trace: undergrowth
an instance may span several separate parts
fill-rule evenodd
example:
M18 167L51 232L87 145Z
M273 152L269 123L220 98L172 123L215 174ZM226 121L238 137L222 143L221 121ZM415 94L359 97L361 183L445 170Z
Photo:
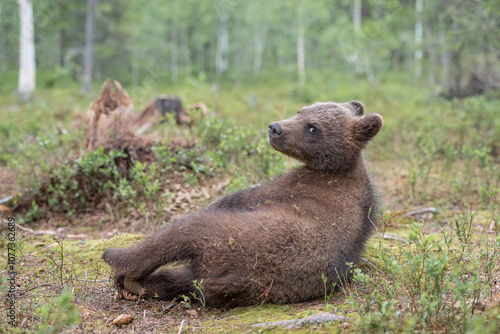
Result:
M381 237L372 246L373 261L377 264L376 270L364 271L360 268L353 268L353 284L348 287L347 301L357 314L356 327L362 332L384 333L391 332L411 333L416 332L481 333L498 333L500 320L500 290L496 284L500 276L498 265L500 261L500 225L499 216L490 211L494 224L494 236L479 235L474 238L472 228L476 214L484 208L479 209L459 214L451 219L449 229L443 230L441 238L437 234L426 235L423 230L423 224L416 222L412 223L407 242L399 242L388 249Z
M121 150L111 150L101 147L94 151L85 151L76 159L64 161L55 165L47 172L40 175L27 191L19 196L29 199L25 214L21 218L20 223L36 220L47 216L47 214L61 212L71 216L85 209L107 203L107 210L118 219L134 211L154 223L165 223L168 218L165 214L167 199L174 195L169 188L174 181L193 188L215 176L223 174L231 179L227 191L232 192L266 180L283 171L284 163L283 157L275 153L267 143L264 131L257 131L237 126L213 116L207 116L199 121L197 125L183 133L185 140L197 144L181 146L172 145L168 138L161 141L157 141L150 147L144 148L154 156L153 161L141 161L140 157L134 159ZM249 166L258 171L258 173L248 173Z

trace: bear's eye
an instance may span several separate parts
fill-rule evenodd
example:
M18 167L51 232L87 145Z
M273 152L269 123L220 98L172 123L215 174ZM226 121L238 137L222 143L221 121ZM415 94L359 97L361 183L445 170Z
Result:
M317 132L317 128L313 126L310 126L308 129L308 130L311 134L315 134Z

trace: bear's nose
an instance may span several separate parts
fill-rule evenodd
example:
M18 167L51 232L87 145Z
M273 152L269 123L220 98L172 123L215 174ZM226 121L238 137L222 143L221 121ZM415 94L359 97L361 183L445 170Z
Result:
M271 138L277 138L281 137L282 133L281 127L280 127L278 123L272 123L269 125L268 134Z

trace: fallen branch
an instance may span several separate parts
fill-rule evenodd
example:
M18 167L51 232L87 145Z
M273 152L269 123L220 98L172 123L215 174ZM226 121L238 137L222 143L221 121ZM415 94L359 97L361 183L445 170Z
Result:
M366 259L362 257L361 256L361 260L370 265L373 269L378 270L378 269L373 263Z
M184 318L181 323L180 328L178 332L178 334L180 334L182 331L186 320Z
M385 233L380 236L382 239L391 240L399 241L404 243L408 243L408 241L407 239L396 235L391 233Z
M422 209L419 210L411 211L403 215L404 216L415 216L427 213L436 213L437 211L438 210L434 207L431 207Z
M88 235L84 234L65 234L59 231L51 230L35 230L19 225L15 226L19 229L36 236L41 235L52 235L56 236L60 238L81 239L88 237Z
M2 199L0 199L0 204L4 204L11 200L13 197L14 196L8 196Z
M336 321L344 321L350 319L348 318L329 313L323 312L305 318L299 319L286 320L274 322L255 324L251 325L254 327L280 326L289 329L303 326L307 324L315 324L331 322Z

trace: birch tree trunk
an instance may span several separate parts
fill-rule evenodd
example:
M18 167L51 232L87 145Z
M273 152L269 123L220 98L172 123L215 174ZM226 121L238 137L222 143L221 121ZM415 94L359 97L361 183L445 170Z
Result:
M304 0L298 0L298 18L297 23L298 21L297 36L297 61L299 81L299 87L302 88L305 86L305 57L304 36L304 32L305 28L304 27L303 10Z
M64 68L66 64L65 65L66 43L66 24L64 23L64 24L59 30L59 64L61 68ZM62 1L59 5L59 21L64 22L66 18L67 16L67 3Z
M20 25L20 43L19 66L18 95L19 94L21 100L25 103L32 99L35 89L36 71L35 56L34 33L33 8L31 0L18 0L19 5Z
M449 55L447 42L446 35L446 31L444 31L444 27L440 27L439 38L439 42L441 46L441 80L440 85L444 85L448 84L448 77L450 70Z
M361 11L362 7L361 0L354 0L353 15L353 23L354 29L357 33L358 32L361 30Z
M222 9L222 13L220 15L220 20L218 38L217 42L216 61L216 74L219 75L223 74L227 69L227 62L228 40L228 27L229 15L226 9L223 8L226 2L225 0L221 0L220 3Z
M258 32L255 37L255 56L254 63L253 74L256 75L260 74L262 67L264 50L265 50L266 39L268 30L268 28L266 25L262 25L258 30Z
M85 41L84 60L83 83L83 91L85 95L89 95L90 93L92 79L93 59L93 46L94 24L94 17L96 0L87 0L87 9L85 31Z
M353 28L356 35L356 39L358 38L358 34L359 34L361 30L362 16L361 14L362 6L361 0L354 0L353 9ZM354 62L355 71L356 75L360 75L363 72L360 58L358 54L358 50L355 50L352 56L352 58Z
M422 14L423 8L423 0L416 0L415 5L415 16L416 21L415 28L415 52L414 56L415 68L415 75L417 78L421 76L422 66L421 62L423 54L422 48L423 34Z
M4 72L6 67L6 57L5 44L5 40L4 38L0 38L0 72ZM2 20L1 22L2 9L2 3L0 3L0 27L1 27Z
M189 46L189 38L187 30L186 26L185 28L184 26L182 30L181 28L180 39L181 37L180 47L182 51L183 55L182 59L183 61L182 65L186 68L191 68L192 64L192 57L191 52Z
M202 38L198 35L196 38L196 58L198 70L200 72L205 72L205 51L204 44Z
M139 74L139 53L137 49L137 47L134 47L132 51L132 72L131 70L132 78L132 87L135 88L138 86Z
M178 46L177 27L176 22L173 22L169 25L170 29L170 60L171 76L172 82L176 83L178 80Z

